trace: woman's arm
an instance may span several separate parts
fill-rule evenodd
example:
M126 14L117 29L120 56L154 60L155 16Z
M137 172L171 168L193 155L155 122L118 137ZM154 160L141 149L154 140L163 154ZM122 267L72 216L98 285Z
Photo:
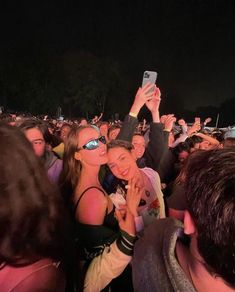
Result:
M133 252L134 245L135 239L136 241L135 233L134 218L130 211L127 209L124 218L119 211L116 211L116 216L121 230L121 234L119 238L113 243L108 247L105 248L104 252L100 255L93 259L90 265L86 274L84 285L84 291L87 292L91 291L92 292L100 291L108 285L111 281L113 279L120 275L131 260Z

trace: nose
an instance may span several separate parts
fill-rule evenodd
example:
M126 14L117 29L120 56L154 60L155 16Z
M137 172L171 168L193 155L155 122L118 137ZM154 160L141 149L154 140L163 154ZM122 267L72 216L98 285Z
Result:
M120 175L125 169L125 167L124 166L119 164L118 166L117 164L117 170Z
M99 148L103 150L106 150L107 152L107 145L103 143L100 141L99 142Z

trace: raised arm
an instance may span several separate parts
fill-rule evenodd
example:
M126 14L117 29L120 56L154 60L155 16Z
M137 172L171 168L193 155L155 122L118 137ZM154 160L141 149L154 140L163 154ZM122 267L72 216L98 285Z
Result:
M120 140L131 141L136 128L138 124L137 115L138 117L139 112L147 100L151 100L154 96L154 91L150 91L154 85L150 84L152 83L147 83L146 85L141 88L139 88L135 96L135 98L130 110L129 114L125 117L123 125L117 137Z

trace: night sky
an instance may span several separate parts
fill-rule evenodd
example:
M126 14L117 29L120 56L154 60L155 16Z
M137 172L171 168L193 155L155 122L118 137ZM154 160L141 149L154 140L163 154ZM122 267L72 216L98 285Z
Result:
M235 26L234 22L235 8L235 1L217 0L164 0L146 1L142 0L130 1L55 1L6 1L2 5L0 14L1 30L1 56L17 52L18 48L32 47L36 56L39 46L56 53L65 52L72 49L78 49L90 52L98 56L108 56L120 65L122 76L129 83L131 99L137 87L141 84L142 75L144 70L153 70L158 72L158 84L161 88L164 103L173 105L178 102L186 109L194 109L199 106L205 106L209 105L218 106L227 99L235 97Z

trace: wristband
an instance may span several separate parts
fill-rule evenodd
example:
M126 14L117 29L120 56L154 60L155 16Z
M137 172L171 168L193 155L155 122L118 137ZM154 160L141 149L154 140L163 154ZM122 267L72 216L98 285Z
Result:
M137 238L136 237L129 234L124 231L121 230L121 232L120 236L116 241L117 246L120 251L129 256L132 256L133 254L134 244Z
M129 112L129 115L135 118L137 118L137 114L133 112Z

